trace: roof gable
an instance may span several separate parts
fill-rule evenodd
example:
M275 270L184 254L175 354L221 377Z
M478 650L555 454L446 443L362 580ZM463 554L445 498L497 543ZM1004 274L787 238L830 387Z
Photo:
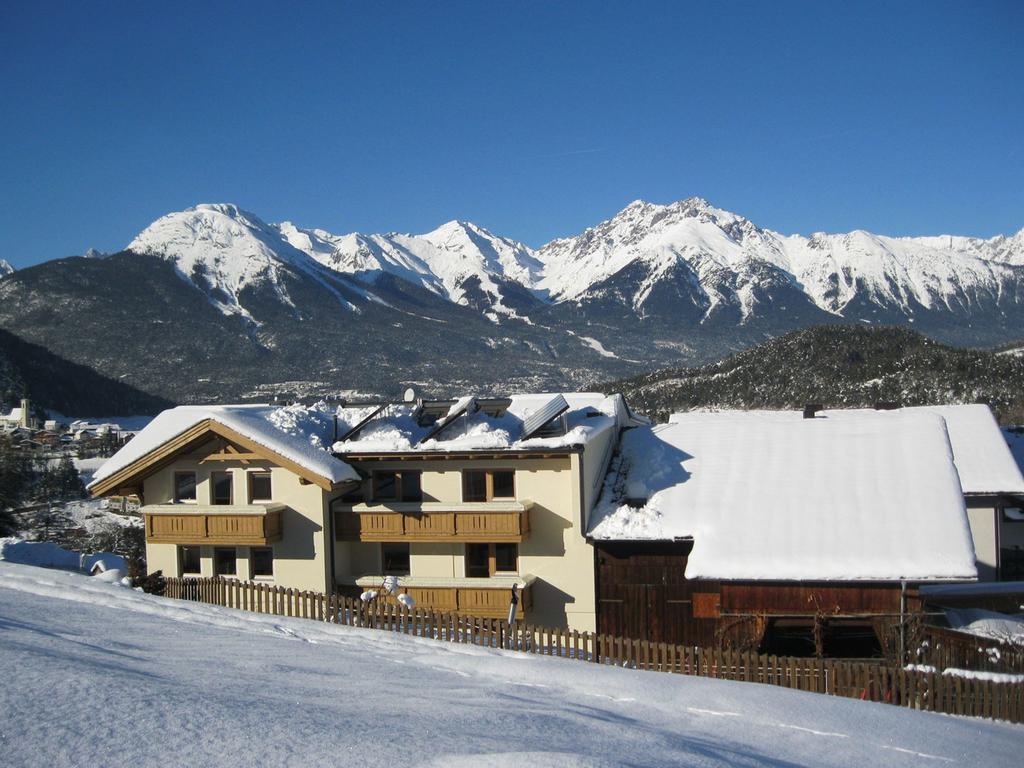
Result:
M220 436L253 453L292 471L308 481L326 489L333 487L336 483L358 479L358 475L352 467L321 449L314 447L300 437L283 431L266 418L274 410L266 406L229 406L201 407L184 406L164 411L97 470L89 489L93 495L102 495L154 471L188 450L193 450L212 436Z

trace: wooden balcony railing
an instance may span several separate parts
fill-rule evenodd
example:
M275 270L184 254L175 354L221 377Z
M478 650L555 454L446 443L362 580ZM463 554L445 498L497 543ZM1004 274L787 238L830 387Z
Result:
M420 577L399 578L399 591L410 595L419 609L443 612L453 612L468 616L484 618L507 618L510 605L512 584L519 585L516 618L523 619L532 606L532 576L515 578L473 579L435 579ZM342 591L350 591L355 596L364 589L379 589L384 577L365 577L354 581L357 586L342 587ZM398 602L392 597L381 597L388 602Z
M145 506L141 509L145 522L146 541L153 543L231 545L266 545L281 538L281 515L284 505L276 504L233 505L229 506L207 505L166 504Z
M421 541L425 542L518 543L524 541L529 532L529 512L532 502L515 502L448 504L434 502L367 505L361 504L335 507L335 526L336 538L341 541L388 542Z

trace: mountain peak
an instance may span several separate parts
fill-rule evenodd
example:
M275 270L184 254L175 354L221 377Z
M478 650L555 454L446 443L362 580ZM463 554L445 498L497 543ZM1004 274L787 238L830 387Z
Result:
M476 232L481 232L486 233L486 231L474 224L465 220L453 219L442 224L429 232L422 235L425 239L434 236L446 236L459 233Z
M7 260L0 259L0 277L2 277L15 271L13 267Z
M201 203L185 211L187 212L210 212L222 214L232 218L245 219L258 219L260 218L232 203Z
M239 300L240 293L247 288L268 283L284 304L292 306L282 281L283 275L297 268L302 269L308 261L307 255L288 242L277 229L257 216L229 203L200 204L161 217L136 236L125 249L136 253L156 256L172 263L184 279L208 290L211 302L226 314L250 317Z

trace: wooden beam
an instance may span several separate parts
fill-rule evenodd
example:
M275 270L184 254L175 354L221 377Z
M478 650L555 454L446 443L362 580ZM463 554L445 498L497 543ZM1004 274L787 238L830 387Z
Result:
M282 467L288 469L301 478L303 478L325 490L329 491L333 489L334 483L329 479L303 467L293 461L254 441L230 428L211 420L209 427L212 431L248 449L259 456L270 460Z
M233 444L225 440L220 440L218 449L199 461L199 463L205 463L209 461L238 461L246 466L250 461L258 460L265 457L251 451L241 451Z

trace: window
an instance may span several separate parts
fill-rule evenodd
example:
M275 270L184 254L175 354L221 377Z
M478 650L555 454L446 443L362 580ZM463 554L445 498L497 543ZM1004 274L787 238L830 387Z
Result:
M237 574L236 557L236 552L235 548L225 548L219 547L214 549L214 576L233 576Z
M211 474L211 500L213 505L230 505L233 503L232 480L232 475L228 472L215 472Z
M398 473L394 472L373 472L373 500L378 501L397 500L398 496Z
M467 577L474 578L486 578L502 573L516 573L518 569L518 546L513 543L499 543L495 544L466 544L465 572Z
M463 473L463 502L472 502L487 501L487 472L480 470L465 470Z
M491 472L492 484L491 498L515 498L514 470L502 470L500 471Z
M268 547L256 548L250 548L250 574L252 578L261 577L273 577L273 549Z
M408 543L384 543L382 546L382 567L384 575L406 576L410 575L410 548Z
M407 470L400 473L400 492L402 501L409 502L418 502L423 500L421 485L421 471L409 471Z
M270 501L272 499L271 474L269 471L249 472L249 503Z
M196 546L179 546L179 559L180 571L183 576L188 575L197 575L201 573L200 547Z
M196 472L176 472L174 476L174 500L176 503L185 502L196 502Z
M514 543L500 543L491 545L494 549L494 558L495 562L494 569L494 573L514 573L518 571L518 546Z
M418 502L423 500L420 471L404 470L402 471L378 471L373 473L372 490L374 501L391 501Z
M515 499L515 475L514 470L463 470L463 502L484 502L496 499Z

